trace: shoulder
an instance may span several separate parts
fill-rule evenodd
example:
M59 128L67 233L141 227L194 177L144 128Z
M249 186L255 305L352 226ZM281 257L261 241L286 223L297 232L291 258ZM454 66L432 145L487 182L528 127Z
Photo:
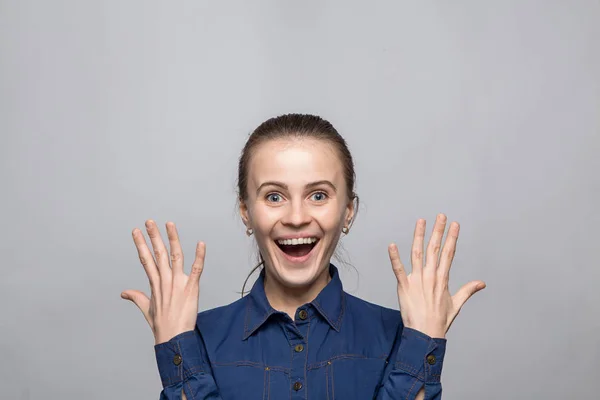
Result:
M401 317L399 310L389 308L370 302L345 292L344 293L346 300L347 307L350 308L366 312L367 314L372 316L379 315L387 319L396 319Z
M240 327L239 331L241 336L243 331L242 328L244 323L248 297L243 297L227 305L221 306L200 312L197 318L197 327L205 338L206 335L212 336L229 332L234 332L237 325Z
M346 292L344 292L347 313L350 319L356 319L360 321L361 325L366 326L371 326L375 329L380 329L392 333L396 333L401 326L402 322L400 311L375 304L362 299Z

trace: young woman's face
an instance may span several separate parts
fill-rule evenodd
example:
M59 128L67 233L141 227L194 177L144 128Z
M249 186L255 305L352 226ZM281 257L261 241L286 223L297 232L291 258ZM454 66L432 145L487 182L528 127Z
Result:
M249 164L248 175L247 199L240 207L244 223L253 230L268 273L281 284L290 287L300 287L309 285L322 275L328 267L343 228L353 216L353 203L349 200L340 158L332 145L324 141L313 139L283 139L266 142L255 148Z

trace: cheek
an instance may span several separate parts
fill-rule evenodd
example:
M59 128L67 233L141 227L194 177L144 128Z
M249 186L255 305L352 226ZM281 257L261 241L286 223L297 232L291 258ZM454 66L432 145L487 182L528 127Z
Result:
M344 213L335 211L331 209L327 210L323 210L319 211L316 217L322 229L326 231L335 231L339 229L343 226L344 220Z
M263 256L269 258L269 245L271 233L276 221L270 213L264 211L259 209L253 214L253 224L255 232L254 237L259 248Z
M268 236L279 219L280 218L276 210L268 208L264 206L258 205L252 210L252 215L253 223L256 232L261 236Z

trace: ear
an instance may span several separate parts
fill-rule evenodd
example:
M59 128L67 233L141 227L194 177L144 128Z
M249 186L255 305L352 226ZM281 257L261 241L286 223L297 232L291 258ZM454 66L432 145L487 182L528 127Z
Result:
M345 224L349 222L350 220L350 224L351 226L351 221L353 221L355 213L355 203L354 199L350 199L348 202L346 209L344 222Z
M249 214L247 206L245 202L241 199L239 201L239 209L242 221L246 227L249 227Z

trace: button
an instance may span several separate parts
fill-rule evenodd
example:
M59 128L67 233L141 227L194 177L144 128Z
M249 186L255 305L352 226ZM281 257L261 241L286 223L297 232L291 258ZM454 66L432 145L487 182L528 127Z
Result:
M177 354L176 354L173 359L173 363L178 366L179 365L182 363L182 359L181 355Z
M308 316L308 314L306 310L303 309L299 311L298 316L301 320L305 320Z
M427 357L427 361L430 365L434 365L436 362L436 357L433 355L428 355Z
M296 352L302 352L304 350L304 346L301 344L297 344L294 349L295 349Z
M298 381L294 383L293 388L295 391L299 391L303 386L301 382Z

